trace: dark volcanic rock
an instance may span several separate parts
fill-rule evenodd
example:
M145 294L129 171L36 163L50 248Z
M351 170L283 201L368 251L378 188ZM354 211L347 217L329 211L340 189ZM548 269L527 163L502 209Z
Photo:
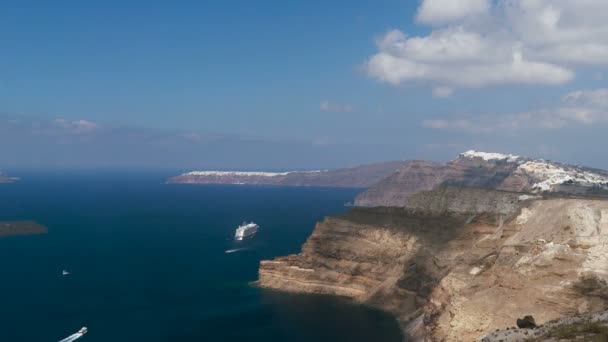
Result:
M517 318L516 323L518 327L518 328L527 329L532 329L536 327L536 323L532 315L527 315L522 319Z
M368 207L385 206L407 207L410 196L421 191L433 190L443 185L501 190L515 192L546 192L579 195L592 195L597 196L608 195L608 172L579 166L573 166L542 160L535 160L517 156L471 151L462 154L456 159L444 164L422 161L411 161L398 171L380 182L372 186L365 192L357 196L355 205Z
M430 212L479 213L487 213L487 212L504 215L509 215L515 212L519 207L519 202L520 193L501 191L494 191L488 192L488 190L476 188L466 188L450 186L441 186L437 189L432 191L424 191L411 195L408 201L408 208Z
M431 190L441 184L445 170L445 165L438 163L427 161L408 161L403 167L386 178L370 187L366 192L358 196L356 200L356 205L365 207L384 206L402 206L407 203L407 198L412 194L420 191Z
M503 161L486 161L482 159L462 157L444 164L422 161L411 161L396 173L390 176L379 183L371 187L365 192L357 196L355 205L368 207L379 206L393 206L402 207L407 205L409 196L418 192L432 190L442 185L496 189L517 191L521 190L520 182L507 181L519 164Z

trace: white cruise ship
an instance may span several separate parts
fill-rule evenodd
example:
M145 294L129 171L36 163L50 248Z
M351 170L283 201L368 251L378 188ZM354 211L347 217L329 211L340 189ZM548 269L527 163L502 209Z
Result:
M259 227L256 223L252 222L248 223L243 222L243 224L236 229L235 236L235 240L242 240L246 238L250 237L256 234L259 228Z

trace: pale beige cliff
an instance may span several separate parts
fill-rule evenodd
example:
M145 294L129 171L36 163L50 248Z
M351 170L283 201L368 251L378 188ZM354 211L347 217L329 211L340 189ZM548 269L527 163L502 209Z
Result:
M608 309L608 201L566 198L543 198L502 191L444 187L435 191L419 193L410 198L411 208L356 208L341 216L328 218L319 223L299 254L260 262L259 286L288 291L341 295L381 308L394 314L411 340L448 341L473 341L498 329L514 326L518 317L533 315L539 324L564 316Z

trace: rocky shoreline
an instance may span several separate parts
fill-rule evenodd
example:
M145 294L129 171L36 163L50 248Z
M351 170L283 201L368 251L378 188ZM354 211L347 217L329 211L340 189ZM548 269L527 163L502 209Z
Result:
M436 190L415 195L410 198L411 207L356 208L341 216L328 218L318 224L299 254L282 257L260 263L258 286L286 291L338 295L388 311L396 317L409 340L452 341L474 340L499 328L512 326L518 317L533 315L541 323L576 313L608 309L608 289L604 280L608 275L605 258L608 241L608 201L541 197L502 191L452 187L442 187Z

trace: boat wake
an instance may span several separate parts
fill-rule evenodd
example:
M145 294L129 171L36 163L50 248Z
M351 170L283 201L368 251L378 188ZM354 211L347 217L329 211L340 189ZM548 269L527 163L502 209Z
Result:
M243 248L230 249L225 251L225 254L229 254L234 253L245 250L249 249L247 247L243 247Z
M71 342L76 340L83 336L87 331L86 327L84 327L77 332L59 341L60 342Z
M60 342L71 342L76 340L83 336L85 334L79 333L75 333L59 341Z

